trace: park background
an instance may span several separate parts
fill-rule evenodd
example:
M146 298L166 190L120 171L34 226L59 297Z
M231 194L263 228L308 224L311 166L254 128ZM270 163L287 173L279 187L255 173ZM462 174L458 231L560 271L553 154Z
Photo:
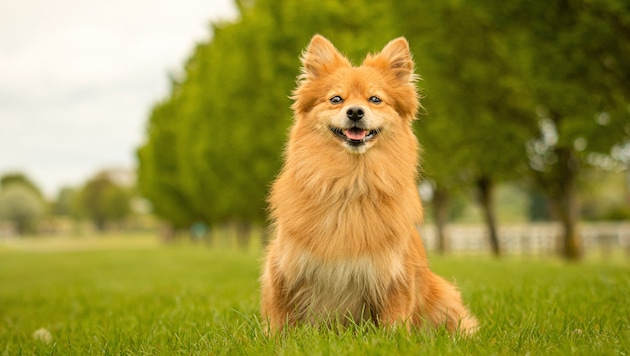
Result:
M169 83L166 92L133 112L141 127L129 123L128 101L134 86L125 80L116 84L106 106L118 108L110 118L88 99L80 110L92 132L77 134L65 127L71 113L42 109L43 121L23 121L17 109L37 102L14 100L21 89L41 96L28 67L1 67L3 78L24 79L18 88L0 82L0 160L14 163L0 166L0 354L627 354L630 350L630 263L630 6L625 0L490 1L295 1L243 0L232 3L232 15L212 20L179 64L156 74ZM267 232L266 194L281 165L283 147L292 118L289 96L299 73L300 54L315 32L326 36L358 65L366 53L379 51L391 38L406 36L414 54L424 108L413 126L423 150L418 190L425 204L425 223L420 227L435 272L457 282L464 298L483 326L477 336L467 339L438 330L428 334L375 329L369 325L354 325L348 330L316 330L301 327L273 337L265 337L258 313L258 275ZM139 0L85 5L92 10L84 22L97 25L101 15L121 21L99 31L70 31L78 40L73 55L122 51L120 62L131 56L138 66L131 72L101 71L104 60L83 68L80 61L62 66L60 80L92 83L110 75L130 78L169 55L167 35L186 22L154 22L164 31L145 42L133 32L139 28L131 15L151 17L152 5ZM91 157L91 146L110 152L124 149L133 159L131 165L104 164L72 184L57 187L49 181L60 171L74 172L67 163L75 156ZM23 147L38 148L51 169L32 173L28 160L14 161ZM92 144L55 156L44 131L58 133L59 140ZM61 40L34 51L38 60L56 60ZM128 136L133 132L142 138L130 149L108 135ZM43 7L49 13L73 14L67 8ZM136 44L123 46L124 40L108 34L127 34ZM79 98L89 98L93 91L79 88Z
M426 206L427 245L443 252L466 243L466 236L481 233L449 229L449 223L481 224L486 243L476 242L467 245L499 255L513 239L541 240L524 244L545 246L543 252L555 251L570 259L580 259L586 250L602 245L627 248L630 244L627 224L630 214L630 67L627 60L630 53L628 5L622 1L556 1L543 4L524 2L505 4L482 0L416 3L412 1L368 5L365 1L335 2L238 1L233 4L239 15L233 20L215 20L208 29L208 39L198 42L179 70L163 73L170 83L168 94L147 109L142 142L132 153L136 158L134 167L102 167L76 186L65 186L47 197L27 174L18 170L3 172L0 188L0 236L37 235L77 235L116 230L158 230L164 239L189 236L212 239L213 232L233 231L241 245L247 245L252 235L265 237L267 191L280 168L284 141L292 120L289 97L299 70L299 54L315 32L327 36L357 64L367 52L375 52L395 36L406 36L415 55L423 108L414 127L423 148L419 190ZM526 227L506 238L502 225L550 222L534 232ZM585 238L580 224L605 221L609 224L591 224ZM10 116L1 118L9 126Z

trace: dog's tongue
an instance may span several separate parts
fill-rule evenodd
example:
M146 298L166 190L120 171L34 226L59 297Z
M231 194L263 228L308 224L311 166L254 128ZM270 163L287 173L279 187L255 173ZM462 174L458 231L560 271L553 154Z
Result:
M367 130L362 130L357 128L353 128L345 131L345 134L349 139L358 141L364 139L367 134Z

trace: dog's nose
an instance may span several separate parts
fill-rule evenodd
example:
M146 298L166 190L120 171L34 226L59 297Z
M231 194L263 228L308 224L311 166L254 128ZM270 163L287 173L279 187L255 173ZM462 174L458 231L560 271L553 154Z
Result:
M346 114L348 118L349 119L356 122L357 121L361 120L364 116L364 112L362 108L354 106L355 107L352 107L348 108Z

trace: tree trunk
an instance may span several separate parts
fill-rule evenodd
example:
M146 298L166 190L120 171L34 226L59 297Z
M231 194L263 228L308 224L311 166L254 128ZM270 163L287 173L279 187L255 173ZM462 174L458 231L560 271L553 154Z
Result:
M579 170L579 161L572 149L566 148L560 148L556 150L558 158L558 184L555 191L550 195L553 197L557 215L563 228L563 240L562 253L565 258L569 260L577 260L581 259L583 254L582 247L582 242L577 229L577 223L579 219L579 206L577 200L577 178Z
M249 247L251 234L251 224L241 221L235 223L237 242L239 248L245 250Z
M107 221L103 218L100 217L96 217L94 220L94 224L99 234L105 232L107 226L106 225Z
M438 241L438 250L440 254L445 254L449 248L446 233L445 231L448 220L448 194L445 188L436 187L434 191L432 202L433 204L433 209Z
M22 236L26 235L28 229L28 225L27 220L23 219L17 219L15 222L15 228L18 236Z
M481 176L477 182L477 186L479 193L480 204L481 204L488 233L491 249L494 256L499 257L501 254L501 250L497 232L496 217L494 206L493 191L494 193L494 184L491 178L487 176Z

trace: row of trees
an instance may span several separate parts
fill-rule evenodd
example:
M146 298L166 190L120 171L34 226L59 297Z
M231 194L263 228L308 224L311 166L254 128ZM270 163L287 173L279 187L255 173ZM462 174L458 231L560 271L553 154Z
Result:
M51 202L47 201L37 186L26 176L20 173L10 173L0 177L0 222L4 221L10 223L17 234L36 234L42 230L41 222L52 217L67 217L79 220L90 220L98 231L104 231L109 225L122 222L131 212L132 189L116 181L109 172L104 171L97 174L88 180L81 188L62 188L57 198Z
M504 2L487 0L455 1L398 1L394 7L385 2L318 0L295 1L258 0L236 2L241 15L237 21L213 25L213 40L199 44L185 66L183 74L172 78L171 94L154 107L147 126L146 143L138 149L140 191L152 201L156 213L175 227L184 228L199 220L211 224L228 221L243 225L264 220L267 187L280 168L282 147L291 118L289 95L294 85L299 66L298 55L314 33L324 34L356 62L368 51L378 51L391 38L402 35L407 37L415 54L425 110L417 124L417 133L424 148L423 178L432 182L435 222L443 228L447 217L449 197L467 187L476 188L496 254L500 253L492 194L498 181L522 180L546 196L564 229L564 256L575 259L580 257L579 235L575 229L579 214L578 194L583 173L591 169L609 169L629 166L630 106L630 3L623 0L557 0L546 2Z

